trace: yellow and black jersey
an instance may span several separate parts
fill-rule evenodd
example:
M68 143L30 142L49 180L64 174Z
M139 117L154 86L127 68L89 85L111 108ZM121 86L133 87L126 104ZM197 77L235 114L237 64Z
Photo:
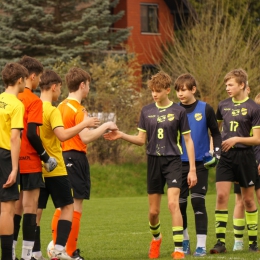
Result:
M62 152L61 144L59 140L56 136L53 130L57 127L63 127L63 124L61 115L60 111L49 102L45 101L43 103L43 124L40 128L40 137L42 141L44 147L46 151L50 157L54 157L57 161L58 165L57 166L52 172L47 172L43 167L43 173L44 177L50 177L67 175L65 164L63 159Z
M184 108L175 103L171 102L167 107L160 107L155 103L146 106L142 109L138 127L138 130L141 131L146 132L147 136L147 154L157 156L178 156L182 154L181 141L181 135L189 133L190 129L186 112Z
M260 128L260 106L256 104L253 100L247 97L247 98L241 101L236 101L232 98L229 98L220 102L218 106L216 117L219 122L222 122L222 133L221 133L223 141L228 139L232 137L251 137L253 128ZM237 143L233 148L247 148L248 146L243 144Z
M1 94L0 95L0 148L8 150L12 149L11 148L10 140L11 136L11 129L23 129L24 127L23 122L24 110L24 106L20 100L13 94L10 94L5 92Z

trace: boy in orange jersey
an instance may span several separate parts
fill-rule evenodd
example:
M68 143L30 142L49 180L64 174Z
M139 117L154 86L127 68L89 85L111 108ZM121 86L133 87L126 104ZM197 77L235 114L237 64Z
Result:
M43 70L42 64L37 60L29 56L25 56L18 62L28 70L29 74L26 80L26 86L23 93L18 94L18 97L24 105L25 109L24 120L23 118L24 128L22 135L21 149L19 158L20 168L20 203L22 204L23 216L23 221L22 225L23 235L22 254L21 259L26 260L31 260L33 247L35 238L36 218L37 208L40 188L45 187L42 175L42 166L41 159L45 164L48 171L52 171L56 167L57 163L56 160L48 155L43 147L41 140L38 133L39 131L38 127L41 125L43 120L42 115L43 112L42 107L42 102L39 97L32 92L34 90L38 87ZM14 246L15 248L19 229L19 225L21 218L20 213L16 214L14 218L15 228Z
M41 95L40 97L43 102L43 124L40 128L40 136L47 153L56 159L58 163L57 167L50 173L43 168L43 173L45 180L45 190L51 195L55 208L60 208L61 212L59 220L57 224L57 237L54 241L54 249L50 251L51 259L71 259L65 252L65 247L71 228L73 213L73 200L71 192L71 187L62 155L62 151L60 143L70 139L79 133L86 127L95 127L99 124L99 120L96 118L90 118L85 115L80 123L68 129L64 129L61 114L59 110L50 103L57 100L61 92L61 79L54 71L46 70L41 77L40 87L41 91ZM41 192L39 201L41 200Z
M90 199L90 175L89 164L86 155L86 144L91 142L97 139L101 136L108 130L116 130L117 126L112 122L106 122L97 128L92 130L86 128L77 135L70 139L62 143L63 156L70 181L72 185L74 202L74 211L73 215L72 228L66 247L66 253L74 259L81 260L85 259L80 255L80 251L77 247L77 243L80 225L80 221L82 213L83 199ZM78 124L83 120L84 116L88 112L81 104L82 99L87 97L89 92L90 76L87 72L79 68L74 67L70 69L66 75L66 81L69 92L69 97L59 104L58 108L61 112L65 129L70 128ZM57 209L53 218L53 223L52 227L54 236L55 236L55 232L60 213Z
M20 142L21 144L20 136L23 125L24 106L17 98L18 94L24 90L25 84L25 80L28 75L28 70L18 63L11 63L6 64L2 72L2 77L5 87L5 92L0 95L0 175L0 197L1 205L0 224L1 246L1 260L12 260L12 250L14 226L13 219L15 208L15 201L19 199L19 193L17 181L16 181L19 170L19 162Z

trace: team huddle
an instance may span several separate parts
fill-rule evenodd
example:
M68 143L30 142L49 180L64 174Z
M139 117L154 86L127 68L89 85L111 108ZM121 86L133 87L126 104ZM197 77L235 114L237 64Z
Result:
M224 81L229 97L219 103L216 114L210 105L195 98L197 87L196 79L189 73L180 75L174 82L174 88L180 103L173 103L168 96L171 90L172 80L169 75L161 71L150 78L148 85L155 102L143 107L141 111L137 135L130 135L120 131L114 122L107 122L101 125L97 117L90 117L80 102L89 94L90 75L84 70L74 67L68 71L65 78L69 93L68 97L56 107L52 105L61 95L62 80L58 74L51 70L44 70L40 61L25 55L18 63L7 63L2 72L5 90L0 96L0 196L1 204L0 227L2 260L18 260L15 252L21 220L23 238L21 260L44 260L40 240L40 220L50 195L56 209L52 219L52 245L48 253L49 259L68 259L84 260L77 245L84 199L89 200L91 184L89 165L86 155L88 144L102 136L109 141L121 139L140 146L146 144L147 162L147 189L149 204L149 226L152 236L148 256L151 259L159 258L162 239L160 228L160 204L166 182L168 206L172 219L173 250L172 259L182 259L191 254L187 218L187 199L190 193L194 213L197 243L194 257L202 257L207 254L206 245L208 220L205 202L208 185L208 169L216 166L216 183L217 197L215 213L217 243L207 253L214 254L226 252L225 237L228 218L228 203L231 186L235 183L236 202L233 216L234 232L234 251L243 250L243 232L247 224L249 243L248 247L250 252L258 252L257 241L258 212L254 199L255 191L260 202L260 184L258 175L260 155L260 106L248 97L249 89L246 71L237 68L226 74ZM41 92L40 98L33 92L39 85Z

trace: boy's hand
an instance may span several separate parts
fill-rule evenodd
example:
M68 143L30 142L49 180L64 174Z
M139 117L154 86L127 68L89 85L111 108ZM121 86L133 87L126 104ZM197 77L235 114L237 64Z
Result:
M86 115L85 114L83 122L87 123L86 124L86 127L89 128L95 128L99 126L100 124L100 120L96 117L89 117Z
M8 178L5 184L3 184L3 188L8 188L12 186L16 181L17 173L17 171L12 171L8 177Z
M194 171L189 171L187 178L187 182L189 186L189 188L190 188L194 187L197 183L197 177L195 169Z
M105 123L107 126L107 130L113 131L118 130L118 128L116 124L114 122L110 121Z
M106 133L102 136L107 140L116 140L122 137L122 132L121 132L117 130L115 131L111 131L107 133Z
M46 163L44 163L44 167L47 172L50 172L54 170L57 166L57 162L55 158L54 157L50 157Z

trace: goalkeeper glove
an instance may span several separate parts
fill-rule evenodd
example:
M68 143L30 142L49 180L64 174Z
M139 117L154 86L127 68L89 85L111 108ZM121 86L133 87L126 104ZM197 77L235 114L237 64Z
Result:
M47 172L50 172L54 170L57 166L57 162L55 158L53 157L49 157L48 161L45 163L44 162L44 167Z
M217 165L220 158L221 157L213 152L213 153L211 152L205 153L205 156L203 158L204 166L207 170L208 169L212 167L215 167Z

